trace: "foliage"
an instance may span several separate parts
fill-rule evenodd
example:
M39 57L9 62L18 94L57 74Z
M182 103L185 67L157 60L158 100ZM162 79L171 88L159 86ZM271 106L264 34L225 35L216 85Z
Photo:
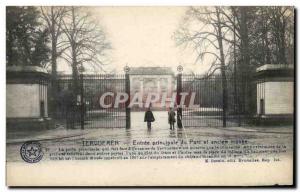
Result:
M40 13L37 8L33 7L7 7L6 23L7 27L6 34L6 43L7 57L6 63L8 66L13 65L19 65L26 66L24 65L39 66L44 66L48 62L49 54L49 48L47 47L48 39L48 33L47 29L43 28L40 19Z

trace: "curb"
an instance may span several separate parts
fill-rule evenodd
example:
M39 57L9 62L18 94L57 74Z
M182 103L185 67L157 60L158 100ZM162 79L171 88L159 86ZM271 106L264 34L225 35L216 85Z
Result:
M40 139L36 138L38 139L34 139L24 140L26 139L21 140L7 141L6 140L6 144L10 144L23 143L30 140L31 141L45 141L56 140L61 139L70 138L78 136L86 135L88 133L84 133L82 134L77 134L66 136L56 137Z
M286 132L270 131L260 131L255 129L245 130L239 129L241 130L235 129L219 128L213 127L216 129L230 131L236 132L240 132L255 133L266 133L281 134L293 134L293 132Z

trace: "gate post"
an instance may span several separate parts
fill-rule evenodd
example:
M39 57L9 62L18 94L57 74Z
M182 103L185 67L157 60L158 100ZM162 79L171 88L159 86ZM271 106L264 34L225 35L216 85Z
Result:
M179 72L177 76L177 95L176 99L177 109L177 124L178 128L182 128L182 108L180 104L181 100L182 84L182 72L183 68L180 64L177 68L178 72Z
M180 72L177 76L177 93L176 104L179 105L180 105L181 97L181 95L180 95L182 91L182 75Z
M128 73L130 69L129 68L127 65L124 69L125 73L125 91L128 96L129 96L125 106L126 108L126 129L130 129L131 127L131 120L130 113L131 111L129 107L130 101L130 82L129 73Z
M80 74L80 96L81 94L80 101L80 105L81 111L80 109L81 114L80 112L81 129L84 129L84 112L85 114L84 109L85 111L84 106L84 98L83 100L84 95L83 80L83 74Z

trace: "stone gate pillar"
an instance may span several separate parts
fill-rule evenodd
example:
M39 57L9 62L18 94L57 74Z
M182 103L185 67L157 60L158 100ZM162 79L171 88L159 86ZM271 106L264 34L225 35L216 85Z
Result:
M51 120L48 116L48 87L50 76L45 69L35 66L14 66L10 67L7 67L6 74L7 72L6 93L6 110L7 126L7 130L20 129L41 129L50 128L50 124Z
M256 77L257 81L256 85L257 93L257 117L260 122L273 122L277 124L285 122L292 122L294 111L294 70L293 65L267 64L260 67L256 69Z

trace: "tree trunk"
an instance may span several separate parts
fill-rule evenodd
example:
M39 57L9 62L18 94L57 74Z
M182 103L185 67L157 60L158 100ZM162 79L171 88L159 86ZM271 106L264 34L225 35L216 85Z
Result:
M225 59L223 47L222 37L222 33L220 17L219 8L216 8L217 18L218 19L217 26L218 35L217 36L219 47L220 55L221 69L222 87L223 110L222 114L223 120L223 127L226 127L226 121L227 101L227 84L225 66Z
M286 56L285 53L286 49L285 42L285 32L286 34L285 29L286 27L285 18L282 18L282 22L280 22L280 37L279 35L280 39L279 53L280 55L280 64L287 64ZM280 17L279 20L280 21L281 21Z
M242 97L244 106L244 110L243 111L248 114L252 113L254 108L252 108L253 104L252 99L252 92L250 84L251 84L252 78L253 68L252 70L250 65L249 44L248 23L248 7L240 7L241 21L241 29L240 33L241 39L241 58L242 58L240 74L240 79L242 82Z
M77 95L78 92L79 94L78 78L77 62L76 50L75 47L73 48L74 45L72 45L72 70L73 86L73 94Z
M56 27L56 23L53 12L53 7L51 7L51 26L48 27L50 27L51 41L51 60L52 78L52 83L51 95L52 97L51 102L52 109L51 109L56 115L57 105L57 100L58 96L57 91L58 93L57 75L57 39L55 27Z
M72 30L73 30L71 35L72 41L71 40L72 54L72 68L73 86L73 92L74 96L78 94L79 93L78 78L77 61L77 55L76 53L77 49L76 40L74 38L75 32L76 34L75 17L75 9L76 8L72 7Z

